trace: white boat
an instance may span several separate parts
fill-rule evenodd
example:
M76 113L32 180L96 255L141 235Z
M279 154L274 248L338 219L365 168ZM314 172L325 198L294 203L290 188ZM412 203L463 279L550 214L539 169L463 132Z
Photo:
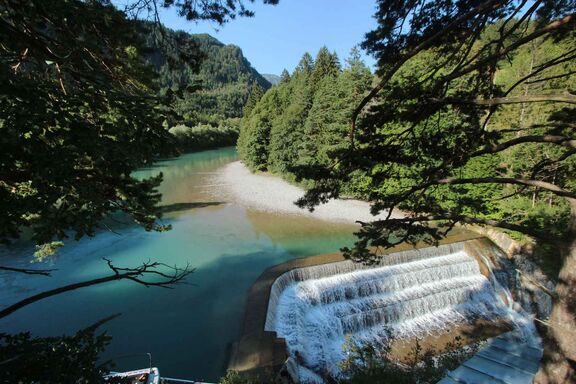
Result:
M201 381L197 381L164 377L160 377L159 368L154 367L124 372L112 372L105 376L106 382L110 384L214 384Z
M106 381L112 384L160 384L160 374L158 368L155 367L143 369L124 372L112 372L108 375L105 376Z

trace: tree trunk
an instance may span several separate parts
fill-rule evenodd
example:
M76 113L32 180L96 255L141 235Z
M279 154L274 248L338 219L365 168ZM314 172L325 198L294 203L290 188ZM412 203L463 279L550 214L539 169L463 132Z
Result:
M559 273L556 289L557 294L549 321L550 326L545 336L544 353L544 359L534 383L543 384L563 384L576 382L576 199L568 199L571 206L571 219L564 243L560 245L560 250L563 261L562 267Z

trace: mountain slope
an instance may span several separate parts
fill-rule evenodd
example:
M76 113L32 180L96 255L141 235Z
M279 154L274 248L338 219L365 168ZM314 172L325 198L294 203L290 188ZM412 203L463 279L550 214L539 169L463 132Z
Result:
M253 68L238 46L224 44L208 34L189 34L185 32L165 29L162 36L155 35L157 39L163 43L166 53L162 53L158 50L152 50L147 56L147 60L155 69L159 75L157 81L160 88L164 91L169 88L174 89L184 89L190 86L199 87L198 91L190 94L186 94L184 99L177 102L174 107L177 112L183 115L187 125L193 125L199 123L215 123L227 118L238 118L242 116L242 109L248 97L251 83L256 82L264 89L270 88L271 84ZM189 64L178 63L173 57L184 55L192 59ZM149 30L147 38L152 39L157 32Z
M277 75L273 74L262 74L262 78L263 77L269 82L273 85L276 85L280 83L281 79L281 77Z

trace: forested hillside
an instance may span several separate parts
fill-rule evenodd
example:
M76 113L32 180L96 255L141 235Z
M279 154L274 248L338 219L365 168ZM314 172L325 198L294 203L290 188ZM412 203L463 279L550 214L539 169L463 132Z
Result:
M286 71L282 74L280 83L266 92L257 104L246 111L242 123L238 146L241 157L252 170L269 170L289 178L294 179L291 169L300 165L329 165L332 151L347 146L346 133L349 128L350 117L354 107L371 88L373 77L369 70L361 60L357 49L353 49L343 68L337 55L322 47L314 60L308 52L304 54L298 65L291 75Z
M336 164L336 159L352 145L349 138L352 113L362 99L372 89L372 82L377 80L364 65L355 50L342 70L336 57L323 48L314 60L306 53L292 75L284 74L280 85L269 90L243 119L238 148L243 161L253 170L267 170L291 180L298 179L309 186L328 168ZM546 228L559 236L566 227L569 216L569 207L564 200L537 188L518 188L503 184L481 184L454 187L442 186L435 193L445 208L456 207L458 195L464 191L471 203L463 212L477 214L484 218L498 219L510 217L534 228ZM563 149L538 142L520 147L516 146L488 157L477 157L453 171L470 179L482 175L502 176L530 171L536 163L544 166L553 159L562 155ZM528 127L543 126L538 132L545 133L551 115L562 113L562 105L551 103L513 103L491 111L484 130L512 139L522 136ZM508 89L522 78L576 44L572 38L559 42L542 38L524 46L506 60L502 60L493 76L494 87ZM396 171L403 175L402 181L384 182L378 174L380 165L372 161L341 179L338 186L340 194L373 200L383 190L391 193L411 183L421 168L411 163L396 166ZM573 73L576 69L574 61L565 61L545 71L539 78L512 89L508 96L526 96L550 92L556 89L576 89L576 77L564 75ZM431 65L441 59L440 49L424 51L401 69L394 92L401 92L408 82L421 81L430 76L440 76ZM574 188L576 163L573 159L564 164L556 164L548 176L563 187ZM443 135L444 142L435 142L433 136L428 143L429 147L449 148L454 135L464 134L464 128L471 123L458 120L447 111L441 120L456 122L451 135ZM498 24L486 28L476 44L487 44L498 31ZM380 129L385 132L400 134L410 126L390 123ZM371 146L377 138L373 132L359 130L359 139ZM455 84L450 92L456 95L463 84ZM395 147L399 154L414 149ZM398 108L391 102L387 108ZM499 199L511 194L511 198Z
M239 124L243 109L253 84L257 84L264 89L268 89L271 85L266 79L255 70L244 56L241 49L234 45L226 45L207 34L189 34L183 31L161 30L151 24L144 24L144 32L150 44L160 41L163 49L151 49L145 56L147 62L151 64L158 75L156 81L161 94L185 91L172 104L173 114L168 123L172 133L178 138L183 149L200 149L226 145L234 145L238 136ZM199 58L193 56L201 53Z

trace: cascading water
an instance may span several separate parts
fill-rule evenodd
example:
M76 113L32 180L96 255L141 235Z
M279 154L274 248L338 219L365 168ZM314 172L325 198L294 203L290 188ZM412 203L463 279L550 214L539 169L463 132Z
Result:
M271 291L265 330L276 331L279 337L285 338L289 354L298 361L309 380L313 377L312 371L337 377L340 373L338 365L345 357L346 352L343 347L347 340L358 345L384 345L391 339L419 336L481 318L490 320L499 317L508 317L509 309L496 292L489 279L482 275L477 261L466 253L462 243L397 253L384 257L379 266L368 268L347 261L298 269L286 273L276 280Z
M520 304L514 302L512 295L509 289L499 282L494 273L494 266L491 260L482 253L482 250L476 249L476 254L481 258L488 269L490 280L497 294L501 295L505 297L508 311L506 311L506 317L515 325L516 333L522 341L533 347L540 348L541 346L541 340L536 329L534 322L534 316L525 311ZM500 257L503 257L500 250L494 245L491 250L494 254Z

